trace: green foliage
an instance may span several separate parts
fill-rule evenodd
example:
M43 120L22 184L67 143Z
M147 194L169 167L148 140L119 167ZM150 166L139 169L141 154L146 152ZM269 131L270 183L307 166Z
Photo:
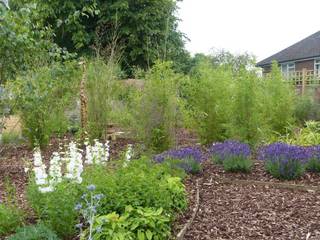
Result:
M282 134L286 132L286 128L289 124L293 122L294 108L294 94L293 87L284 81L283 80L281 72L276 62L273 62L272 67L271 73L265 79L263 88L264 92L263 98L264 104L263 103L264 114L263 118L266 119L268 127L271 131L276 132Z
M308 162L306 167L306 171L307 170L311 172L313 172L320 173L320 159L318 158L311 158Z
M23 133L28 139L31 145L34 146L38 144L42 147L46 146L53 133L64 133L67 127L65 115L64 111L69 104L78 88L79 75L76 66L72 63L63 65L56 64L41 68L22 76L18 77L15 81L10 84L10 88L14 96L14 101L16 101L16 107L22 121L23 129Z
M232 104L232 114L230 128L230 134L231 138L240 140L241 141L249 143L253 145L260 141L263 137L262 134L267 131L265 129L266 127L265 120L263 117L263 105L264 101L262 98L262 91L263 93L262 83L261 79L258 79L255 73L251 72L241 69L236 76L234 84L235 88L233 91Z
M146 0L136 1L132 0L128 1L124 0L109 1L96 0L92 1L80 0L70 0L66 1L62 0L46 1L32 0L36 3L39 14L38 21L43 22L52 28L55 35L55 41L61 47L66 47L69 51L86 52L90 52L89 47L93 45L101 52L101 49L117 47L122 53L123 57L121 63L123 69L131 75L135 67L139 67L146 70L154 64L157 59L170 60L175 61L175 68L180 71L187 71L187 67L190 59L189 53L184 49L184 35L177 28L178 19L175 15L177 8L177 2L173 0L164 0L154 1Z
M228 172L244 172L246 173L251 171L252 164L252 160L244 157L231 157L227 159L226 159L222 162L224 170Z
M55 240L59 240L59 239L55 233L44 225L40 223L36 225L27 226L23 227L17 229L16 233L8 238L8 240Z
M23 218L23 214L21 210L15 206L10 204L6 204L0 203L0 236L8 235L9 234L16 230L16 228L20 226L23 222L24 216Z
M98 213L106 214L115 211L118 213L123 213L127 205L130 205L134 207L143 207L162 208L167 212L179 211L186 208L186 194L180 178L173 178L167 174L171 171L166 166L155 164L146 159L139 159L131 162L128 167L119 169L115 171L98 168L89 169L85 172L84 179L84 185L95 184L97 192L102 193L107 197L100 201L101 211Z
M119 70L116 65L111 61L104 63L101 59L97 59L89 62L87 68L86 92L88 99L88 128L87 130L89 134L91 139L99 139L104 136L107 127L107 123L111 121L111 115L114 108L113 104L115 104L119 93L119 83L116 81L118 76Z
M114 212L110 214L101 216L97 218L95 224L94 228L101 228L101 232L96 232L93 237L98 240L105 240L109 239L116 240L121 239L136 240L134 239L143 240L156 240L154 239L163 240L167 239L170 235L170 216L164 213L163 209L144 208L138 207L136 209L130 206L127 206L123 215L119 216L118 214Z
M187 101L186 106L188 107L188 111L194 121L193 126L197 131L200 136L203 143L209 143L226 139L228 137L227 132L228 128L227 124L231 117L231 95L230 88L232 88L232 72L227 69L220 67L216 68L212 68L210 62L206 61L201 61L195 70L194 76L190 80L190 82L183 91L183 93Z
M12 144L17 144L22 142L22 140L20 134L16 132L6 132L2 133L2 134L0 138L0 144L5 144L3 145Z
M20 4L19 7L4 12L0 19L1 23L0 30L0 83L4 83L6 80L13 79L18 74L31 69L36 66L47 64L53 60L64 59L71 57L65 50L61 49L51 41L52 33L49 28L43 28L41 21L37 21L38 17L36 4Z
M174 73L171 67L171 64L167 62L158 62L147 74L143 91L136 98L136 103L134 109L133 115L136 122L135 127L137 136L151 149L158 152L162 152L170 148L175 142L175 131L177 127L178 119L178 90L177 85L180 76Z
M177 175L181 177L183 177L187 174L185 173L196 174L200 172L201 172L202 168L201 163L193 159L192 157L188 157L188 158L181 159L177 159L167 158L165 160L162 164L167 164L175 173L175 175Z
M295 98L295 102L294 115L297 122L300 123L300 124L309 119L312 107L312 101L311 97L307 96L302 96L300 95Z
M266 140L276 132L281 134L285 132L288 125L294 121L294 92L291 86L283 81L280 71L274 63L271 75L264 78L259 78L253 69L249 70L245 68L250 64L251 60L241 60L234 59L227 55L222 57L217 63L213 63L209 56L197 55L197 64L193 69L190 81L184 81L181 90L181 96L184 100L187 126L197 130L203 143L208 143L230 139L237 139L255 145L260 142Z
M304 174L306 168L305 168L304 164L303 164L299 161L291 159L288 159L288 161L284 163L285 162L277 161L267 161L265 167L266 165L266 170L274 177L280 179L290 180L298 178Z
M40 219L61 238L65 238L70 237L74 235L76 231L75 226L77 222L78 218L78 214L74 208L77 202L81 195L81 192L78 185L65 182L58 184L55 191L47 193L42 193L38 191L38 188L32 180L28 185L27 196L28 201L35 212Z
M319 145L320 143L320 122L312 121L306 121L304 127L300 129L295 127L295 126L288 127L286 135L282 136L279 137L278 140L294 145L306 146Z

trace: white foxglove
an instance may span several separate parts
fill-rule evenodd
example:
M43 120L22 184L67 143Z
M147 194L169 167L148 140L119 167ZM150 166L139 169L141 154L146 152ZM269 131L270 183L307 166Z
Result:
M54 186L56 184L61 182L62 180L62 171L61 173L62 161L60 155L58 152L54 152L50 160L49 177L50 175L50 185Z

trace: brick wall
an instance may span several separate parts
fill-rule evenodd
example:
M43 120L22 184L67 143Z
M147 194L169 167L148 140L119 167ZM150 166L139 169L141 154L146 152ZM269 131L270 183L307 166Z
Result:
M308 61L296 62L295 65L295 70L298 71L302 71L304 68L308 70L314 70L314 60L306 60Z

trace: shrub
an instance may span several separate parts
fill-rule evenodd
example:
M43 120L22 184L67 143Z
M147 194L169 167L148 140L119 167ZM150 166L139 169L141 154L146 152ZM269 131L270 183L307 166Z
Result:
M185 84L185 88L182 90L182 94L187 102L186 105L188 114L190 115L193 120L193 126L200 136L203 143L209 143L209 142L225 140L228 136L228 125L231 115L232 83L233 76L231 70L223 67L213 68L210 62L206 61L201 61L195 69L189 84Z
M8 240L55 240L59 240L59 239L55 233L44 225L45 224L40 223L39 224L30 226L26 226L21 228L18 228L15 234L9 237Z
M312 121L306 121L304 127L300 129L294 126L290 128L288 128L288 132L286 136L284 137L280 137L279 139L289 144L307 146L317 145L320 144L320 122Z
M171 177L169 174L170 170L165 165L157 165L146 159L140 159L138 160L132 160L128 166L124 168L122 167L115 171L96 167L91 168L84 172L84 184L88 185L93 184L97 187L97 192L104 194L105 198L100 202L101 210L100 214L105 214L116 211L118 213L123 213L127 205L130 205L134 207L143 207L162 208L167 212L171 212L180 211L186 208L186 195L185 190L180 178Z
M285 144L286 143L274 143L260 148L258 155L258 159L265 161L265 165L268 172L273 176L280 179L285 179L289 180L297 178L303 175L305 170L305 166L312 156L312 149L304 147Z
M240 69L235 77L234 82L234 88L231 107L232 109L232 116L230 120L229 134L232 139L237 139L241 141L249 143L252 145L254 145L259 142L263 138L263 134L266 130L267 126L263 117L263 109L262 105L264 100L262 98L262 80L257 77L255 72L250 72L244 69Z
M38 187L32 182L30 182L28 188L27 193L27 197L29 202L31 206L35 211L37 215L46 225L60 236L60 237L65 238L70 237L74 235L76 231L75 227L78 218L78 214L74 207L81 195L80 186L71 183L65 182L58 184L53 192L43 193L39 192Z
M20 226L23 222L23 215L22 211L15 206L10 204L6 205L2 203L0 203L0 236L7 235L12 232L16 230L16 228Z
M175 132L178 121L178 92L177 83L180 77L179 75L175 74L172 68L172 64L167 62L159 62L147 73L144 87L141 93L136 98L136 102L133 114L136 123L135 126L137 135L147 146L149 148L157 152L161 152L170 148L175 143Z
M237 141L229 141L231 140L221 143L213 144L209 151L212 157L213 162L223 165L224 169L231 172L249 172L252 166L252 162L250 158L251 152L250 148L248 144L241 143Z
M29 140L33 147L38 144L42 147L46 146L53 133L63 133L67 130L65 122L67 120L64 115L64 111L73 96L73 92L77 90L77 82L78 78L76 68L73 63L67 64L67 63L63 65L59 64L54 64L50 66L39 68L35 71L19 77L11 85L11 90L14 96L14 101L16 101L17 110L22 121L23 133Z
M128 205L125 210L124 214L120 215L114 212L110 214L101 216L98 217L95 222L94 229L100 229L93 236L93 238L98 240L111 239L126 239L130 240L141 239L154 239L163 240L167 239L170 235L170 217L161 208L157 209L149 208L140 208L142 207L134 208Z
M282 74L276 62L273 62L272 67L271 73L264 79L263 83L263 90L262 103L261 107L263 110L264 116L261 118L265 120L268 127L271 132L277 132L281 134L286 133L286 128L289 124L293 122L294 110L294 91L293 86L287 82L283 80Z
M199 148L189 147L184 147L186 148L175 149L159 154L154 157L154 160L158 163L162 163L166 162L171 168L176 168L184 170L186 173L190 173L195 174L200 172L201 170L201 163L203 160L201 151Z
M101 139L105 135L107 127L108 122L111 122L111 114L113 109L113 105L119 92L119 84L117 80L119 74L119 70L117 65L113 62L111 60L106 63L100 59L96 59L89 62L87 68L86 74L87 76L85 88L88 100L88 127L87 131L89 134L91 139Z

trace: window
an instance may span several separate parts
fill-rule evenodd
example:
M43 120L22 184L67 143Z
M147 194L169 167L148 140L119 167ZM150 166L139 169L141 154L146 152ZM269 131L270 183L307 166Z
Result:
M289 74L294 72L295 70L295 63L284 63L282 64L281 65L281 70L284 75L289 75ZM320 62L319 63L320 65Z
M314 68L314 70L315 74L319 75L320 73L320 59L315 59Z

